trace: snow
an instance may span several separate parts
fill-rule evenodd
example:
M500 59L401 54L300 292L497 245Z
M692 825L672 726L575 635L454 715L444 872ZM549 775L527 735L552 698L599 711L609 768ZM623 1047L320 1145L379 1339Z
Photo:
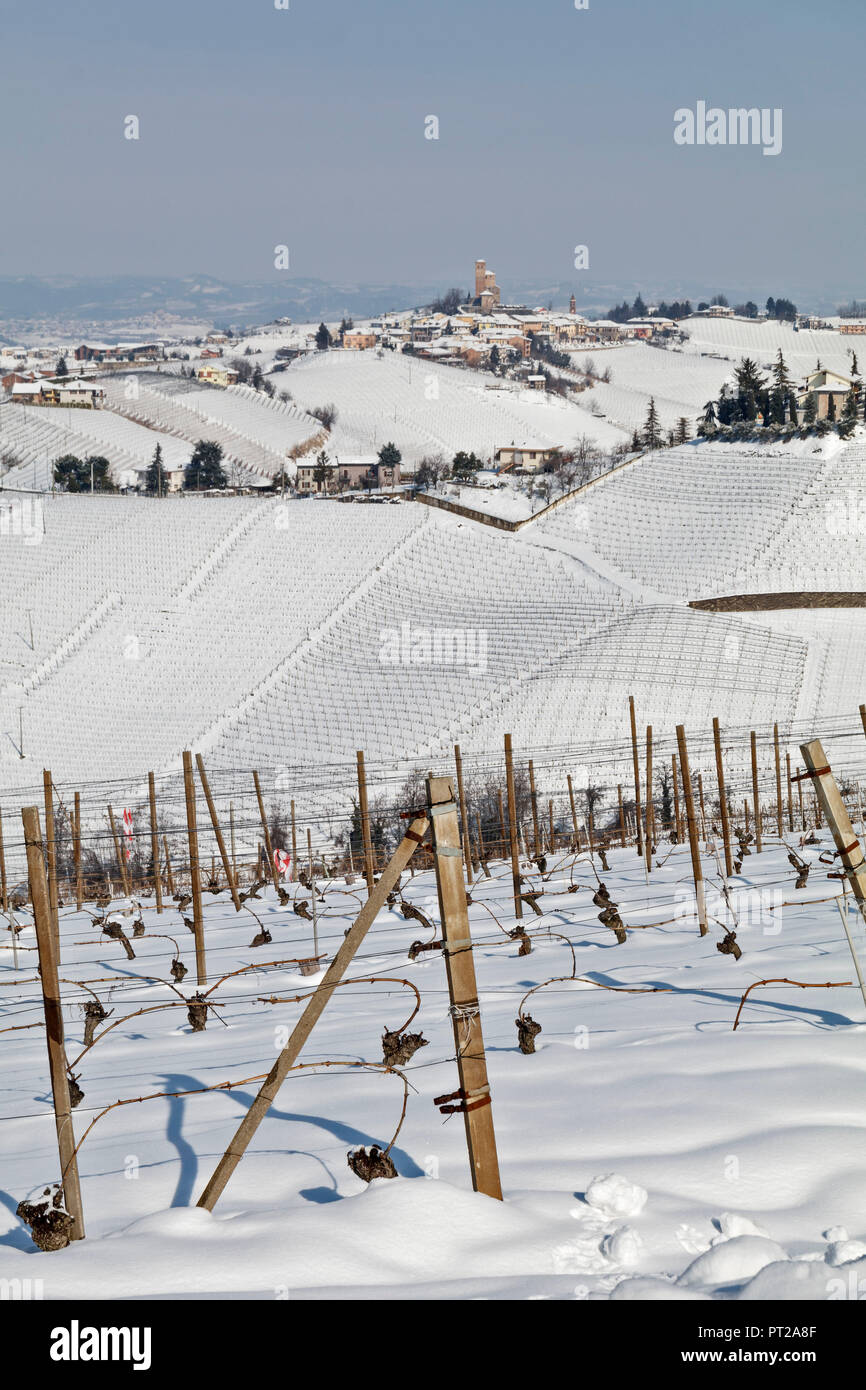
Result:
M191 1033L182 1007L136 1012L175 997L160 983L177 946L192 967L192 940L172 904L162 917L144 900L145 936L134 937L135 961L70 906L61 909L61 969L68 1054L85 1095L73 1118L78 1138L103 1107L122 1099L238 1082L228 1091L147 1100L111 1110L95 1124L79 1155L88 1238L58 1253L39 1254L11 1209L29 1191L56 1179L57 1159L43 1030L34 982L32 927L21 931L17 976L8 947L0 951L2 991L2 1084L3 1185L11 1200L0 1216L0 1278L43 1277L46 1297L509 1298L844 1298L866 1273L862 1147L863 1002L855 984L833 992L770 986L751 996L736 1032L731 1027L741 992L756 978L853 980L850 955L819 859L826 840L802 851L814 866L808 889L795 894L784 848L774 844L746 860L748 889L785 882L784 930L740 922L741 962L715 951L720 925L701 940L692 917L670 911L691 871L687 846L665 847L648 883L633 849L611 850L607 883L629 929L626 944L616 946L589 899L596 879L586 856L549 862L528 958L495 925L511 926L510 866L497 860L473 888L470 912L504 1202L472 1193L462 1121L442 1119L431 1100L457 1083L442 957L406 958L419 924L385 908L301 1056L304 1064L377 1059L381 1032L408 1017L407 977L422 993L418 1026L430 1043L405 1068L411 1086L406 1117L392 1151L399 1177L365 1186L346 1165L347 1150L390 1140L399 1116L402 1089L398 1078L337 1065L293 1072L212 1214L193 1206L216 1162L315 983L281 960L309 953L311 928L266 891L254 907L274 941L251 952L252 917L207 894L205 931L211 983L246 963L258 968L227 980L210 997L222 1006L203 1032ZM332 955L360 904L356 889L328 881L319 919L320 949ZM578 979L547 984L530 1001L545 1046L529 1057L516 1048L515 1009L527 989L570 972L570 950L551 928L574 945ZM79 1061L85 979L119 1023ZM406 899L438 921L433 878L427 870L403 879ZM625 994L599 985L654 989L655 993ZM704 855L705 873L716 874L714 855Z

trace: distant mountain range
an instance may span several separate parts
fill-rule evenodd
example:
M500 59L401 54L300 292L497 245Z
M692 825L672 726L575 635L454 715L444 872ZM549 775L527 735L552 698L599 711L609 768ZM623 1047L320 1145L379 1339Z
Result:
M224 281L211 276L78 278L71 276L0 276L0 342L13 343L34 333L55 338L99 331L105 336L123 337L134 332L151 332L166 336L189 328L244 327L287 316L298 322L338 319L345 315L363 318L390 310L406 309L429 303L449 287L443 283L387 284L339 284L316 279L273 279L269 281ZM663 290L633 282L591 283L578 274L571 282L531 280L503 285L503 297L511 301L565 307L574 289L581 313L602 313L625 298L631 302L640 289L647 303L654 297L699 299L711 295L712 289L690 284ZM851 296L851 288L829 287L826 294L817 298L807 292L798 297L798 286L780 285L771 292L795 297L800 308L826 313ZM761 299L754 290L725 286L729 297Z

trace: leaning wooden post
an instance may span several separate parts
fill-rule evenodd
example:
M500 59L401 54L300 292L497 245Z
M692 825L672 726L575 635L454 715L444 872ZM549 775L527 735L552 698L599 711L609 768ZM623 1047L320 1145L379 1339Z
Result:
M8 911L8 903L7 880L2 821L2 811L0 811L0 907L5 915ZM14 926L12 934L14 941L15 935Z
M733 866L730 837L730 829L728 813L727 796L724 774L719 721L714 717L713 727L720 809L725 860L726 877L730 877L733 872Z
M626 847L626 830L622 791L622 787L619 783L617 787L618 799L618 805L621 845L622 849Z
M519 847L518 843L512 744L512 734L505 734L506 787L508 806L509 835L515 914L518 920L522 920L523 913L522 908L519 862Z
M789 831L793 834L794 828L792 789L791 766L790 753L786 752L787 799Z
M574 847L576 852L580 853L580 839L573 787L571 774L567 774L567 782L569 794L571 814L574 834Z
M212 1210L299 1055L305 1043L390 893L394 888L429 826L429 819L425 813L414 818L404 837L348 932L322 980L311 996L289 1039L243 1119L197 1203L201 1207Z
M652 866L652 850L655 833L654 822L653 773L653 732L652 725L647 725L646 730L646 797L645 856L645 864L647 873L651 872Z
M156 902L157 914L161 914L163 910L161 872L159 852L159 841L154 774L150 771L148 775L151 842L151 852L153 879Z
M428 807L432 826L434 855L443 942L460 1087L456 1093L440 1097L434 1103L443 1105L443 1113L463 1113L474 1190L500 1200L502 1195L486 1061L465 890L460 865L459 828L451 778L431 778L427 779Z
M261 790L258 772L254 770L253 777L263 833L270 875L275 889L279 890L279 876L277 872L263 798Z
M112 806L109 804L107 808L109 820L114 846L116 860L124 893L128 898L131 893L126 866L124 862L122 849L115 822Z
M197 977L198 986L207 984L205 949L203 926L202 899L196 809L195 785L191 751L183 750L183 768L192 899Z
M34 806L22 809L30 894L34 914L50 1071L63 1192L66 1208L74 1222L69 1239L84 1239L85 1233L73 1122L71 1112L63 1022L58 975L58 958L55 948L54 923L46 878L38 808Z
M369 898L375 883L375 875L370 828L366 776L364 754L360 749L357 753L357 774L359 797L359 809L364 853L365 869L364 869L368 895Z
M462 766L462 759L459 744L455 744L454 751L460 811L460 821L462 829L462 845L467 885L471 885L473 880L473 869L471 839L465 799Z
M81 807L80 794L77 790L74 795L74 836L73 840L74 872L76 887L76 905L77 911L81 912L84 899L84 889L82 869L81 818Z
M784 831L780 752L778 723L774 723L773 729L776 784L777 824L777 832L781 840Z
M806 768L805 775L811 778L818 799L830 828L836 848L836 857L840 862L840 877L850 883L862 917L866 922L866 861L862 847L853 830L849 815L825 755L821 741L816 739L800 745ZM854 943L847 926L847 917L843 919L855 966L863 989L861 969Z
M497 790L498 800L498 807L500 827L501 858L504 860L507 856L508 838L506 826L502 788L498 786Z
M638 756L635 711L634 697L629 695L630 722L633 757L633 762L635 793L635 812L637 839L637 852L639 857L643 857L642 819L640 787L640 776Z
M236 911L240 911L242 906L239 897L230 859L227 851L201 754L196 754L196 761L200 779L204 791L215 836L233 901Z
M686 811L687 830L689 841L695 887L700 936L705 936L708 932L705 892L700 852L700 845L695 813L694 800L684 726L678 725L676 730L679 752L679 757Z

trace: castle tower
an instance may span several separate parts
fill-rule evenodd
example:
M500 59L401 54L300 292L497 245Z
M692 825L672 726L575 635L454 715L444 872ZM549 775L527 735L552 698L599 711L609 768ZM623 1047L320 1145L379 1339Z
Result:
M569 309L570 314L576 314L576 299L574 293L572 293L570 298Z
M486 260L476 260L475 265L475 296L479 298L486 286Z

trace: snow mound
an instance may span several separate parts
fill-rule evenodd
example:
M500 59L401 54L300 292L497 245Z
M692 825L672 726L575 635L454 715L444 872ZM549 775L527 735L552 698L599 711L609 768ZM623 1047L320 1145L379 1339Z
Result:
M711 1245L717 1245L726 1240L742 1236L756 1236L767 1238L769 1233L762 1227L743 1214L726 1212L722 1214L713 1224L717 1226L720 1234L712 1239Z
M703 1301L709 1299L709 1295L698 1290L688 1289L662 1279L650 1277L635 1277L625 1279L614 1288L610 1295L611 1301Z
M624 1267L633 1267L639 1263L643 1252L643 1242L637 1232L631 1227L625 1225L604 1237L601 1248L604 1255Z
M683 1287L713 1287L742 1284L757 1274L766 1266L777 1261L786 1261L788 1257L783 1248L771 1239L752 1235L740 1235L724 1241L697 1257L680 1276L678 1282Z
M646 1190L617 1174L610 1174L593 1178L586 1189L585 1200L589 1206L607 1216L634 1217L640 1213L646 1203L648 1194Z
M743 1301L796 1300L824 1301L861 1300L866 1294L866 1260L861 1260L835 1272L823 1261L806 1260L788 1261L781 1263L771 1263L758 1273L738 1294Z
M841 1239L829 1244L825 1255L826 1263L833 1267L844 1265L866 1258L866 1244L862 1240L852 1239Z

